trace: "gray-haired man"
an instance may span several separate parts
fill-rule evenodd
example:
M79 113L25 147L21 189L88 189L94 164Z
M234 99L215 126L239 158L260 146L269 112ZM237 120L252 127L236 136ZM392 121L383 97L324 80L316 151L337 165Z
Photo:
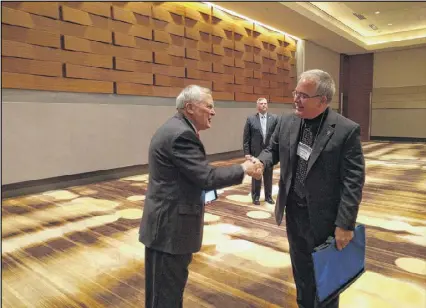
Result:
M328 73L320 70L312 70L302 73L293 95L295 106L295 113L282 116L268 146L257 158L267 167L280 162L280 175L279 190L275 213L276 223L280 225L286 210L286 224L293 270L297 291L297 301L300 308L317 308L316 291L311 254L314 248L325 241L328 236L335 236L337 246L339 250L345 247L353 237L353 232L362 196L362 192L365 179L365 164L360 138L360 126L352 121L333 111L329 106L335 91L334 81ZM323 308L338 307L338 296Z
M248 160L241 164L223 167L212 167L207 160L205 150L198 133L211 127L211 121L215 113L211 90L194 85L185 88L176 99L176 107L178 112L158 129L152 138L149 150L149 181L140 228L139 240L145 245L145 271L146 307L153 308L173 308L182 307L183 294L188 276L188 267L192 259L192 253L199 251L202 243L204 220L204 201L202 197L204 190L211 190L242 183L245 174L253 175L258 167L262 167Z

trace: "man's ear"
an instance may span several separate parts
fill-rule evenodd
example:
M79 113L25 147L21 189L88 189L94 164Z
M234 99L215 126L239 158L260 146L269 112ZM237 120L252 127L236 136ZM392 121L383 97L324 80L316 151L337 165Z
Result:
M185 104L185 108L187 112L187 113L192 114L194 114L194 107L193 109L194 105L191 103L189 102Z

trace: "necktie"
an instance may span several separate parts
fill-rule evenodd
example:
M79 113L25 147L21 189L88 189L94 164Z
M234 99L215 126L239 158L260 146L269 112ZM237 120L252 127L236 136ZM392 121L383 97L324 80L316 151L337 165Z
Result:
M304 160L303 158L299 157L298 156L298 161L296 169L295 183L294 188L295 193L302 199L305 197L304 182L305 181L308 162L308 160ZM303 131L301 142L311 147L313 142L313 135L310 127L305 125Z

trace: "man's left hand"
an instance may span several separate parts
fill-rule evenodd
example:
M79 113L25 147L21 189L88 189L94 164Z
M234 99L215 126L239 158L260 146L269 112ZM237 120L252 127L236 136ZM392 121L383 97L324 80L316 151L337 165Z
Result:
M338 227L336 227L335 232L335 236L336 244L337 248L339 251L346 247L346 246L352 239L354 235L354 232L350 230L346 230L342 228Z

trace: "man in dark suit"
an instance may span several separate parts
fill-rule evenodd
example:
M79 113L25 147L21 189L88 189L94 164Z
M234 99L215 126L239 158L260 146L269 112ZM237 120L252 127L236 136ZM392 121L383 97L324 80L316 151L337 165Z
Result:
M303 73L293 94L295 105L295 113L281 116L268 147L257 157L267 168L280 162L280 171L279 192L275 212L276 221L279 226L286 210L286 224L293 270L297 291L297 301L300 308L312 308L317 307L316 291L311 254L314 248L324 242L328 236L335 236L337 249L342 250L353 237L353 232L361 200L365 177L365 163L360 138L360 126L335 112L328 106L335 92L335 84L329 74L320 70L312 70ZM338 307L338 296L329 303L324 307Z
M177 114L171 118L156 131L152 138L149 150L149 181L139 233L139 239L145 246L145 270L146 308L171 308L182 307L183 295L188 276L188 267L192 259L192 253L199 251L202 243L204 220L204 204L203 191L215 189L242 183L245 174L252 175L260 167L247 159L243 164L224 167L213 167L207 161L204 147L199 138L199 131L210 128L212 118L215 114L211 90L193 85L185 88L176 99Z
M257 109L258 113L248 117L244 128L243 143L243 148L246 159L250 159L252 157L257 157L261 152L269 143L271 136L275 129L277 122L277 115L267 113L268 107L268 103L266 98L259 98L257 101ZM265 201L271 204L275 204L272 198L272 186L273 168L268 166L264 168L263 177L264 185ZM260 205L260 200L259 202L262 180L263 179L258 180L252 177L252 200L255 205Z

